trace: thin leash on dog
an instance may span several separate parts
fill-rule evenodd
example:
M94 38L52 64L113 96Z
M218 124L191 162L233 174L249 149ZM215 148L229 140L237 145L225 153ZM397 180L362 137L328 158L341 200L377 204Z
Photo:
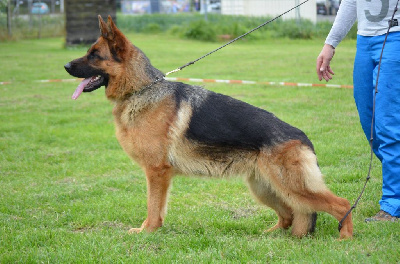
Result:
M266 22L256 27L240 36L239 36L223 45L216 49L202 56L197 59L186 64L176 69L165 74L165 76L166 76L172 73L182 70L182 69L191 65L202 59L227 46L248 35L255 31L272 22L283 16L288 13L298 8L302 5L309 1L310 0L307 0L303 2L290 9L285 12Z
M372 164L373 160L373 140L374 122L375 116L376 100L376 96L379 91L378 90L378 85L380 72L383 53L387 39L389 34L390 28L394 26L394 16L398 9L398 6L399 0L397 0L397 2L393 13L391 18L392 19L387 22L389 23L388 27L382 47L378 67L375 87L374 92L373 100L372 117L371 124L370 147L370 161L368 173L363 187L360 194L359 195L354 204L341 220L339 221L338 230L340 231L342 227L342 225L345 220L352 211L354 209L355 209L365 190L367 184L371 177Z
M177 72L191 65L192 65L198 61L222 49L231 44L244 37L261 28L274 21L288 13L298 8L302 5L309 1L310 0L305 0L305 1L299 4L279 15L269 20L247 32L241 35L212 51L200 57L195 60L189 62L184 65L166 73L165 74L162 78L158 77L150 84L145 88L149 88L163 79L170 74Z

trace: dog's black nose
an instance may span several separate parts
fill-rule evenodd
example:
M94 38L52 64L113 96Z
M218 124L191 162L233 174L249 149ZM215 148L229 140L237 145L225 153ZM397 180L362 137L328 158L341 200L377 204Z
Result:
M68 63L64 65L64 67L67 71L71 68L71 64L69 61Z

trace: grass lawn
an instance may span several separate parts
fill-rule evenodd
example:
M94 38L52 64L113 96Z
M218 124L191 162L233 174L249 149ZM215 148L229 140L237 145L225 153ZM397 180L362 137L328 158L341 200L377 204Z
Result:
M375 158L371 180L361 201L354 213L354 240L338 241L337 221L329 215L320 212L315 234L301 239L293 238L288 231L262 232L277 221L274 211L258 204L253 200L242 179L209 179L176 177L171 191L168 214L163 228L152 234L127 235L127 229L140 226L146 215L146 183L143 171L125 155L115 138L111 104L105 99L104 88L82 96L76 101L71 100L71 96L78 83L38 83L33 80L70 78L63 68L64 63L84 54L86 48L64 49L62 38L0 43L0 81L12 81L7 85L0 85L0 263L209 263L220 262L251 263L397 263L400 258L400 242L399 223L365 223L363 219L379 211L378 201L381 194L381 168ZM364 184L369 162L369 147L360 128L351 89L280 87L259 85L209 84L207 88L245 101L274 113L283 120L300 128L307 133L315 146L319 163L329 187L337 194L353 202ZM268 41L241 41L171 76L175 77L316 83L315 61L324 40L300 40L272 39ZM220 44L189 41L162 35L128 35L131 40L146 53L156 67L166 73L216 48ZM336 73L333 84L351 84L352 66L355 49L355 41L345 41L338 48L332 66Z

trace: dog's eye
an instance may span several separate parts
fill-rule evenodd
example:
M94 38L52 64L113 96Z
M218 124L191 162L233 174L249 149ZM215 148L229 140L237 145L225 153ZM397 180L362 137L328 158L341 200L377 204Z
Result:
M102 60L104 59L100 56L98 51L97 50L93 50L89 53L88 58L90 60L92 60L97 59Z
M94 59L100 60L104 60L105 58L99 55L97 51L94 51L90 52L88 56L87 55L88 60L96 60Z
M88 58L90 60L92 60L96 58L96 56L95 52L91 51L93 52L89 53Z

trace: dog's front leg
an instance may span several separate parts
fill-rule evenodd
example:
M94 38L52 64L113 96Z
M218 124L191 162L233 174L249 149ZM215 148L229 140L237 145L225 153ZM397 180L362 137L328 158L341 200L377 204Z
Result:
M163 225L164 217L166 213L168 192L171 181L172 171L171 167L167 166L160 167L156 167L146 168L147 188L147 200L148 214L146 219L140 228L133 228L129 230L129 233L138 233L144 230L148 232L152 232L156 230Z

